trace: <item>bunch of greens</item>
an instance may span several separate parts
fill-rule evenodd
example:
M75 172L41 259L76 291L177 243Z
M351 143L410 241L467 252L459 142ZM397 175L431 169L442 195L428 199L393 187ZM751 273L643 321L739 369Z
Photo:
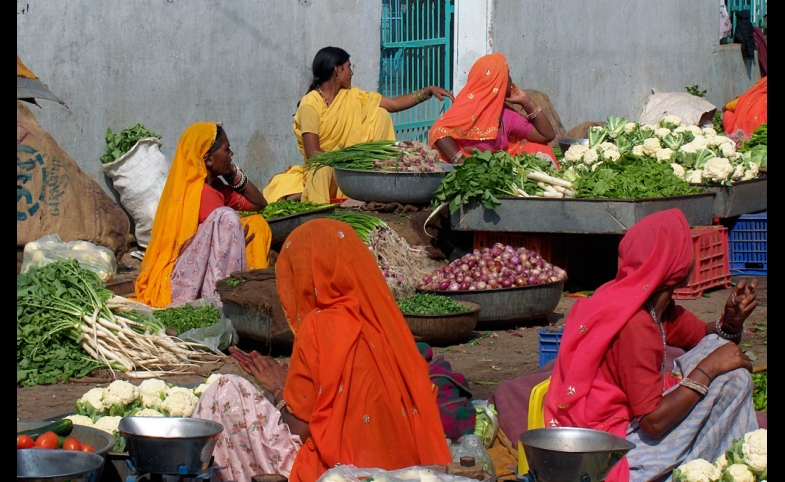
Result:
M473 201L479 201L488 209L495 209L501 205L498 196L518 196L512 187L519 176L517 172L519 165L515 158L506 152L502 151L495 153L488 151L482 152L475 150L474 155L467 158L443 179L432 201L432 208L436 208L443 203L449 203L449 209L451 213L455 212L463 205Z
M112 129L108 128L106 136L107 150L105 155L101 156L100 160L104 164L113 162L125 154L141 139L153 137L160 139L162 137L153 131L146 128L141 124L138 124L123 130L117 134L113 133Z
M375 166L375 161L395 158L401 155L401 150L393 146L394 141L376 141L372 142L361 143L346 147L333 151L326 151L311 157L306 162L306 169L315 172L324 167L336 167L348 169L367 170L373 170Z
M699 86L696 84L694 85L685 87L686 90L689 94L700 97L705 97L705 96L707 92L704 88L704 90L700 90Z
M749 140L742 140L738 151L745 152L752 149L757 146L767 146L767 124L763 123L756 128L751 135Z
M373 216L345 211L336 211L328 217L343 222L350 225L365 244L370 244L372 240L372 235L380 229L389 227L383 220Z
M153 316L157 321L165 326L173 329L180 334L192 329L211 326L220 321L221 313L217 307L210 305L195 306L187 304L182 306L157 310L153 312Z
M318 204L307 201L282 200L280 201L268 203L266 207L261 211L239 211L238 215L242 217L247 215L260 214L267 220L298 214L331 206L335 204Z
M575 198L632 199L678 196L701 193L701 189L692 186L682 179L674 176L672 165L665 163L659 163L655 160L643 160L625 156L620 160L614 163L604 163L594 170L582 173L574 183Z
M758 411L767 412L767 371L763 371L761 372L752 374L753 384L754 382L753 398L755 410Z
M93 316L95 310L104 315L109 311L103 303L114 294L107 289L95 273L81 268L76 260L69 260L49 264L41 267L33 267L25 274L17 275L17 383L28 386L50 383L65 382L70 378L81 378L104 364L89 356L82 347L82 333L74 327L81 327L84 315Z
M409 298L398 300L397 303L402 313L407 314L423 314L427 315L446 314L464 312L470 309L446 296L427 293L417 293Z

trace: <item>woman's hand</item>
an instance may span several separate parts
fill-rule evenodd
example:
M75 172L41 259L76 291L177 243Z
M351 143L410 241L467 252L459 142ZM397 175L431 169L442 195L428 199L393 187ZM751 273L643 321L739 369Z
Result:
M229 349L230 355L236 359L244 371L254 377L265 390L275 393L283 389L285 384L288 373L288 364L281 365L273 358L269 356L263 356L254 350L249 355L233 347Z
M522 89L518 87L515 83L512 83L512 87L510 96L505 99L505 101L513 104L517 104L523 107L532 100L530 96Z
M430 98L432 96L436 96L440 101L444 101L445 97L449 99L454 102L454 96L448 91L440 87L436 86L429 86L424 89L427 98Z
M727 343L716 349L700 362L697 366L706 371L714 380L718 376L738 368L744 368L751 372L753 368L750 358L743 352L739 346L733 343Z
M757 305L757 295L754 291L758 284L757 278L748 283L744 280L740 281L732 290L725 304L724 312L722 318L722 323L729 333L735 334L742 331L744 322Z
M249 225L246 225L244 229L245 246L248 246L255 237L255 233L254 233L249 236Z

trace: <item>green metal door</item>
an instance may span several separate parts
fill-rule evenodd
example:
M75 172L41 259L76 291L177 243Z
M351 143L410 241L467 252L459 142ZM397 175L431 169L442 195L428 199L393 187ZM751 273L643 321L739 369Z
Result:
M443 86L446 90L451 90L452 64L451 56L453 0L382 0L380 84L379 91L383 96L394 97L431 85ZM397 140L412 140L427 141L428 131L434 122L449 105L449 99L445 104L434 97L406 111L392 114Z

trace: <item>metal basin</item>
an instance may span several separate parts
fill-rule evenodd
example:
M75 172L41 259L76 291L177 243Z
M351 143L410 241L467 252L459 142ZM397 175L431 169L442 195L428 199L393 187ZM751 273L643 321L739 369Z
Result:
M329 216L333 213L337 206L334 205L323 208L268 220L267 221L272 233L272 238L271 245L276 246L281 245L292 231L304 223L310 220Z
M422 341L432 345L439 345L450 344L464 339L471 335L477 324L479 314L482 308L480 304L469 301L456 301L471 310L455 313L429 315L421 314L410 314L404 313L403 315L416 341Z
M730 186L717 186L713 185L706 188L707 190L715 193L715 197L713 211L713 216L721 218L726 218L763 211L767 209L767 177L762 177L757 179L738 182Z
M428 291L432 293L447 296L456 301L468 301L480 304L482 308L479 313L477 325L513 324L542 318L546 317L554 311L558 305L567 277L560 281L547 284L473 291Z
M59 450L27 449L17 450L17 481L34 482L63 482L67 481L80 482L98 482L105 461L104 456L94 453Z
M445 164L445 172L428 172L424 173L356 170L339 168L335 168L336 181L341 191L347 196L353 199L366 202L395 202L409 204L422 204L429 203L435 194L445 176L454 169L452 165Z
M588 146L589 142L588 138L562 138L557 140L557 141L562 152L562 154L566 153L570 146L577 143L583 145Z
M95 453L103 456L112 450L117 440L111 435L99 429L78 425L74 425L70 436L72 436L81 442L89 444L95 449ZM28 430L38 428L51 423L54 420L44 421L25 421L17 420L17 431ZM74 415L74 413L70 413L57 418L57 420L61 419L69 415Z
M523 446L530 472L536 482L590 482L603 480L614 465L635 445L625 439L603 431L579 428L542 428L530 430L522 434L519 439Z
M180 467L185 465L186 474L197 474L208 468L214 448L224 427L219 423L200 419L173 417L129 417L121 420L118 429L125 438L130 462L140 472L176 475Z

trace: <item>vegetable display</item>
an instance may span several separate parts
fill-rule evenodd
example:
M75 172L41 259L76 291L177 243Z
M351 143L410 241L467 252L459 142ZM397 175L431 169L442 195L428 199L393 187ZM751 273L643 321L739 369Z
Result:
M409 298L398 300L397 303L402 313L407 314L415 314L432 315L456 313L468 311L467 307L446 296L432 294L430 293L417 293Z
M746 433L743 437L733 440L731 447L713 463L703 459L697 459L691 460L674 469L672 480L676 482L693 482L697 481L720 482L761 482L767 480L767 429L759 429Z
M146 128L140 123L114 134L111 128L107 129L106 137L107 149L106 154L99 158L103 164L111 163L121 157L126 153L141 139L153 137L160 139L162 137L153 131Z
M375 141L362 143L332 151L324 152L309 158L306 162L306 170L317 171L324 167L328 167L361 170L422 172L444 171L439 152L422 143L415 141Z
M302 202L290 200L284 200L270 203L261 211L239 211L238 215L242 217L247 215L260 214L267 220L298 214L331 206L335 204L318 204L307 201Z
M536 251L523 248L515 248L497 243L491 248L484 248L470 253L440 269L435 270L432 275L424 276L420 289L431 291L464 291L487 290L553 283L566 278L566 271L547 262Z
M171 328L179 334L195 328L199 328L211 326L220 321L221 313L217 307L211 305L195 306L187 304L182 306L157 310L153 312L154 318L164 326Z

